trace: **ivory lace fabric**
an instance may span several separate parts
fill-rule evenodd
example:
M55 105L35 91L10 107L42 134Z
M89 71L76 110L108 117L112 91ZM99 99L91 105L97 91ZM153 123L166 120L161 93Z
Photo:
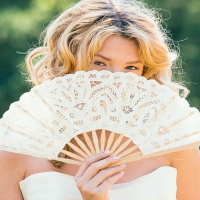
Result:
M176 200L176 180L177 172L175 168L165 166L157 169L149 174L143 176L132 181L126 183L116 184L113 185L109 192L109 196L111 200ZM68 175L56 172L44 172L29 176L29 177L19 183L24 199L25 200L83 200L80 193L76 186L73 176Z
M194 108L190 108L188 102L180 97L167 86L161 85L154 80L148 80L143 77L130 73L124 73L120 72L112 73L108 71L91 71L87 72L79 71L74 74L69 74L62 77L58 77L50 81L46 81L42 84L34 87L31 91L23 95L18 102L12 104L9 110L4 115L0 122L0 149L3 150L51 159L56 158L64 146L74 137L79 134L99 129L103 129L124 135L132 140L139 148L144 155L148 155L155 156L154 153L162 153L178 147L186 148L187 144L196 147L200 145L200 128L199 124L200 118L200 114L198 110Z

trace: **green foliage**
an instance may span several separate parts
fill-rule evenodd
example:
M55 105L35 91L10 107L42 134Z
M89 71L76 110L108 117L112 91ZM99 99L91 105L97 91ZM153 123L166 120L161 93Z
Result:
M185 0L178 0L174 1L174 0L161 1L149 0L144 0L149 4L153 6L151 7L162 8L160 11L164 19L164 23L167 24L167 29L169 29L171 33L173 40L178 42L180 47L180 56L181 54L183 73L179 76L181 76L183 80L185 85L190 91L188 98L190 105L196 107L200 110L200 61L199 57L200 53L200 39L199 35L200 29L199 21L200 17L200 0L193 0L189 1Z
M24 59L28 49L38 44L38 39L40 34L52 19L61 12L67 8L70 4L79 1L67 0L32 0L28 1L24 0L7 0L0 3L0 117L8 108L11 103L18 100L22 93L30 90L30 86L25 81L25 76L22 74L26 73L26 68ZM183 69L184 73L181 75L183 78L187 87L192 91L188 98L192 106L194 106L200 109L200 61L199 57L200 53L200 41L199 37L200 27L199 23L200 13L200 0L194 0L189 1L185 0L175 0L160 1L152 0L143 0L148 3L153 7L160 8L160 12L164 19L164 25L170 32L173 39L179 42L183 64Z
M37 45L40 34L53 18L61 12L65 10L70 4L74 3L74 1L66 0L41 0L30 0L32 1L21 0L15 1L9 0L0 3L0 117L8 108L11 103L18 100L22 93L29 91L31 87L25 81L25 76L22 74L26 73L26 68L24 59L28 50L36 45Z

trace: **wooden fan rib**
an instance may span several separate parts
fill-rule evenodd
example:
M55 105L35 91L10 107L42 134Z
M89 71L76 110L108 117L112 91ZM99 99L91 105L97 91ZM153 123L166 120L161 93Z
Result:
M172 153L178 151L180 151L188 149L198 148L199 145L200 147L200 142L193 142L195 143L180 146L176 147L168 148L170 149L163 150L156 152L146 155L143 156L143 158L148 158L162 155ZM135 161L134 159L133 161Z
M99 145L99 143L97 135L95 130L93 130L92 133L92 137L95 148L95 150L96 152L94 153L99 153L100 152Z
M127 156L123 158L118 162L111 165L109 166L115 166L126 163L139 160L144 158L142 153L140 152L136 152L138 153L134 153Z
M83 133L84 138L90 149L93 155L94 153L95 155L95 150L91 141L88 135L86 134L88 133Z
M88 149L85 145L78 137L76 138L75 139L82 149L84 149L88 155L84 153L81 149L69 142L69 146L81 155L85 157L84 158L76 155L70 152L63 150L61 152L75 159L80 160L78 161L70 159L66 160L66 163L75 163L79 164L85 160L83 159L85 159L91 155L96 153L101 150L102 151L109 150L113 142L115 136L115 132L111 132L107 142L106 149L104 149L106 141L105 129L104 131L102 128L101 139L101 144L99 145L98 137L97 136L96 131L91 132L93 133L92 137L94 144L92 144L92 142L87 134L88 133L83 133L86 142L90 148L90 150L88 150ZM122 144L117 150L117 151L113 152L120 144L124 136L120 134L116 141L111 148L112 156L118 156L122 159L121 160L113 165L113 166L118 165L124 163L132 162L143 159L161 155L181 150L187 148L194 148L194 146L200 145L200 142L190 145L192 144L182 146L160 151L155 153L152 153L147 155L143 155L141 151L140 152L132 153L134 151L138 148L136 145L123 151L131 141L131 139L129 139ZM64 161L59 160L63 163ZM91 150L92 152L89 151Z
M111 152L114 152L115 150L120 144L124 136L120 134L120 135L115 142L111 149Z
M180 151L182 150L195 148L196 146L200 146L200 142L198 142L191 144L187 145L183 145L183 146L176 147L169 149L164 150L157 152L152 153L147 155L143 155L142 152L138 152L133 154L128 155L128 156L123 158L118 162L113 165L113 166L125 163L137 161L139 160L153 157L158 156L165 154L171 153L176 151Z
M85 157L83 158L87 158L88 157L87 154L86 154L79 148L75 145L70 142L66 143L74 150L80 154L81 155Z
M108 139L107 145L105 150L110 150L110 148L112 144L114 139L114 134L116 133L112 132L111 133Z
M54 158L53 160L59 161L64 163L71 164L80 165L83 163L81 162L70 159L64 158Z
M123 149L127 147L127 145L132 141L129 139L123 143L114 153L113 151L113 156L118 156L118 155Z
M105 129L102 129L101 136L101 142L100 146L101 144L100 149L102 153L105 149L105 144L106 140L105 133Z
M76 136L75 138L74 136L74 138L81 148L86 152L88 156L91 156L92 154L87 148L85 144Z
M121 158L129 154L137 149L138 148L135 144L135 146L129 148L117 156L119 156Z
M122 160L126 160L140 156L143 156L142 152L135 152L137 153L133 153L126 156L121 159Z
M71 152L64 150L61 151L61 152L68 156L72 158L74 158L78 160L83 161L86 159L84 158L79 156Z

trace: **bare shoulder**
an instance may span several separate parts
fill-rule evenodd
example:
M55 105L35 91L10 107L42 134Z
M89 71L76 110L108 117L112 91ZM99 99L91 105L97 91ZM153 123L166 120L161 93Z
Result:
M41 158L34 157L26 155L8 152L4 151L0 151L0 199L13 200L13 199L18 200L23 200L23 197L20 188L19 182L31 175L37 173L49 171L55 171L55 169L51 163L48 160Z
M176 152L168 154L167 156L169 160L169 162L171 166L179 169L183 169L188 168L188 170L196 169L199 165L200 167L200 153L198 148L192 148L194 149L190 149Z
M8 171L13 172L10 170L18 171L18 170L22 172L18 174L21 174L23 178L23 176L25 173L25 164L28 157L28 156L20 154L9 152L4 151L0 151L0 167L1 169L4 168L4 171ZM1 170L0 172L2 172Z
M199 187L200 189L200 155L199 150L200 149L196 148L194 149L190 149L182 151L172 153L167 155L171 166L177 169L177 199L186 200L191 199L195 200L199 200L200 198L200 192Z
M19 182L24 179L25 174L26 172L26 168L25 164L27 159L27 156L13 153L2 151L0 151L0 175L1 179L0 184L0 199L12 200L11 199L19 200L23 199L21 193L19 186Z
M10 171L18 171L18 173L16 174L20 175L20 179L22 179L22 180L28 176L28 175L33 174L38 172L42 172L51 170L55 170L55 169L51 163L47 159L35 157L27 155L15 153L8 152L4 151L0 151L0 167L2 168L6 168L3 170Z
M171 161L181 159L191 158L195 158L197 156L198 158L199 154L199 149L197 148L191 148L193 149L188 149L180 151L175 152L168 154L168 157Z
M59 169L57 169L51 164L50 160L48 160L43 158L33 157L31 156L27 159L26 164L27 167L25 177L26 178L31 175L44 172L55 171L59 171Z

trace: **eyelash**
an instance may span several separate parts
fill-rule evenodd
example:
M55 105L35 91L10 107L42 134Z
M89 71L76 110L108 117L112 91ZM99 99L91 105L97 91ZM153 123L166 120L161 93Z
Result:
M135 66L127 66L123 69L132 70L139 70L139 68ZM106 64L102 62L97 62L99 61L93 63L96 65L100 66L106 66ZM129 69L130 67L135 68L133 69ZM102 65L102 64L103 64L104 65Z
M127 69L130 67L136 68L134 69L137 70L139 69L135 66L128 66L123 69ZM131 70L133 70L132 68ZM129 70L130 70L131 69L129 69Z
M127 66L123 69L133 70L137 70L139 69L135 66ZM106 65L102 62L94 62L95 65L101 66L105 66ZM136 69L130 69L130 67L134 68ZM104 65L101 65L102 64Z
M101 66L103 66L99 64L101 64L106 65L102 62L94 62L95 65Z

